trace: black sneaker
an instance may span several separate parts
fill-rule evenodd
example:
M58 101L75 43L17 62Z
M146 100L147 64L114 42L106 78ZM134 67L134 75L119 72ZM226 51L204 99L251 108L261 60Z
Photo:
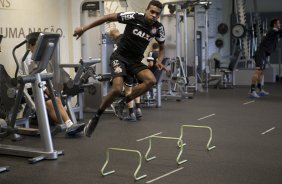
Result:
M132 122L136 122L137 121L136 117L134 113L129 114L127 117L126 116L124 120Z
M93 118L90 120L89 121L87 125L85 126L84 131L84 135L88 137L92 137L91 136L93 133L98 123L99 119L100 118L96 116L96 113Z
M122 101L120 101L113 105L113 109L116 116L121 120L122 120L124 119L123 112L124 109L127 104L125 103L127 102L125 102L121 100Z
M66 133L70 136L73 136L82 131L83 131L84 127L85 127L85 123L76 123L66 129Z

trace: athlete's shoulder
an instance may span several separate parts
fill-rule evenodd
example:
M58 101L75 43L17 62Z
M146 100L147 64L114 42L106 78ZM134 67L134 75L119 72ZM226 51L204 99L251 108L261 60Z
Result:
M163 24L161 22L157 21L156 20L155 25L159 27L163 26Z
M155 22L154 26L156 27L157 33L156 37L155 37L158 42L164 42L165 40L165 29L162 23L161 23L157 21L158 22Z
M121 21L126 21L131 20L138 19L143 16L144 18L144 14L143 13L133 12L122 12L118 13L118 19Z

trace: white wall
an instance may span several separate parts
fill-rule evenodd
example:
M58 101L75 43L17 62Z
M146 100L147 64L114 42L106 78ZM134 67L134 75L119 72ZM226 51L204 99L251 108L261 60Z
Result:
M66 7L68 6L68 0L35 0L3 0L0 4L0 15L1 19L0 24L0 34L4 35L1 45L2 51L0 54L0 61L5 67L7 71L10 75L13 75L15 70L15 64L12 55L12 50L14 46L18 44L25 39L25 36L31 32L37 31L54 32L60 33L61 35L60 43L61 47L61 57L64 62L69 62L69 54L68 50L69 40L69 31L67 18L68 12ZM22 56L25 51L24 47L16 53L20 60Z

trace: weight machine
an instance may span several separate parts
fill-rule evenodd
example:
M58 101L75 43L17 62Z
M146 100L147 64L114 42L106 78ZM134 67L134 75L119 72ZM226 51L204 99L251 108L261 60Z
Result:
M4 172L9 170L9 167L7 166L0 166L0 173ZM1 51L1 43L3 36L4 35L0 35L0 53Z
M200 77L199 73L207 64L207 62L203 62L202 52L204 47L205 51L205 57L207 61L208 55L207 41L208 39L207 10L212 3L209 1L178 1L176 2L170 2L164 3L164 7L168 6L169 14L166 13L164 8L163 14L161 16L161 22L165 25L173 25L171 24L175 23L175 30L170 26L170 28L167 32L169 33L165 44L167 49L166 50L166 55L170 60L169 65L168 65L171 69L171 75L167 77L164 81L168 86L168 92L163 96L164 98L171 97L176 97L177 99L186 98L192 98L194 93L194 92L198 90L198 79L202 78ZM197 21L199 13L202 13L202 9L204 9L204 15L205 41L203 45L202 40L202 32L198 30L199 28ZM188 28L189 23L194 24L194 30L191 29L192 25ZM191 33L194 37L194 40L188 38ZM189 67L192 66L193 69L189 71ZM194 50L194 53L191 53L191 50ZM173 37L176 40L172 40Z
M20 105L24 93L25 83L32 83L32 87L34 98L37 116L41 139L42 139L43 149L24 147L12 145L6 145L0 144L0 154L15 155L15 156L32 157L29 161L31 163L35 163L44 159L56 160L63 152L58 150L54 150L50 131L49 122L44 99L43 88L44 85L42 81L47 81L47 87L51 95L52 100L55 106L56 103L51 82L52 74L39 74L44 70L45 70L54 51L59 40L60 34L44 33L40 33L40 34L35 46L35 51L31 58L37 63L37 66L30 75L22 76L18 76L15 81L19 84L19 88L16 96L16 100L12 110L11 123L9 123L8 132L9 130L13 131L15 126L15 122L19 105Z
M92 30L88 30L91 31L87 34L86 34L81 37L81 51L83 60L87 60L89 57L94 58L101 58L101 63L96 65L96 72L102 74L107 74L111 72L108 65L109 57L113 50L113 44L111 44L110 40L105 32L105 25L102 25ZM81 5L81 16L80 20L82 25L87 24L96 20L100 16L104 15L105 9L104 4L105 6L105 1L94 1L84 0ZM85 111L92 111L98 108L101 102L103 97L108 93L109 84L107 81L101 82L96 82L95 84L96 92L95 96L87 94L84 95L85 107ZM95 40L95 42L92 41Z
M27 50L22 59L22 63L20 64L16 56L16 50L22 46L29 42L29 40L36 39L40 36L40 32L33 32L26 36L26 39L19 44L14 47L13 52L13 57L16 64L16 69L15 73L14 78L10 77L3 66L1 66L1 79L0 92L0 102L1 118L6 119L8 123L8 127L6 126L4 130L2 125L0 137L5 137L9 135L13 141L21 140L23 138L18 134L33 135L39 135L39 129L31 128L29 126L30 118L34 118L36 113L36 107L34 101L25 88L29 80L22 80L24 81L17 80L23 78L18 74L24 75L28 74L27 68L24 62L30 51L31 50ZM53 135L66 129L66 127L63 121L60 113L58 108L54 93L50 93L51 99L54 105L54 109L59 122L51 132L52 136ZM47 81L47 88L53 92L53 86L51 82L53 75L43 79ZM20 105L25 101L22 118L16 118L19 110L23 107ZM22 93L23 100L20 100L20 104L16 105L17 101L17 97ZM23 92L21 92L20 85L24 86ZM21 73L20 72L20 66L21 64ZM19 127L23 125L25 127Z
M75 123L77 122L76 118L75 113L78 113L79 120L83 119L84 98L84 92L86 91L91 95L96 95L97 90L95 85L95 81L97 81L101 82L106 81L110 81L111 79L111 74L106 74L102 75L100 74L96 75L96 64L101 62L101 60L99 59L89 59L89 61L84 61L81 59L78 64L59 64L62 69L66 68L70 68L75 69L76 73L75 77L73 78L74 79L70 78L63 84L63 87L62 96L65 96L67 109L73 122ZM77 102L75 106L73 108L71 100L75 95L77 98ZM94 81L90 81L92 78Z

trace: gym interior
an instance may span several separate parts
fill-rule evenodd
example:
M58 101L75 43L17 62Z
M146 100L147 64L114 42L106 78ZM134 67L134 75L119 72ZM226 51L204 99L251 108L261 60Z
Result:
M265 93L256 97L250 94L253 74L257 71L255 58L257 50L269 31L272 18L282 18L282 2L275 0L222 0L159 0L164 5L158 21L165 27L165 56L162 63L166 70L157 70L153 72L157 83L147 92L140 97L140 105L142 112L142 118L132 121L128 119L128 108L123 109L124 119L117 118L111 105L105 110L93 135L87 138L82 131L74 135L69 133L60 110L61 105L74 125L87 124L111 88L112 78L109 63L115 44L109 35L110 30L117 29L122 33L126 25L116 22L107 22L87 31L78 40L73 35L76 28L89 24L104 15L122 12L145 12L150 0L137 1L133 0L0 0L0 62L0 184L37 183L125 184L138 183L169 184L234 184L277 184L282 182L282 116L280 110L282 102L282 45L279 39L275 49L267 58L261 83ZM46 86L58 121L53 123L43 90ZM36 63L36 68L28 74L24 73L24 63L29 54ZM149 55L156 40L152 39L144 53L143 64L148 65ZM35 50L31 52L29 42L36 39ZM32 94L26 89L29 84Z

